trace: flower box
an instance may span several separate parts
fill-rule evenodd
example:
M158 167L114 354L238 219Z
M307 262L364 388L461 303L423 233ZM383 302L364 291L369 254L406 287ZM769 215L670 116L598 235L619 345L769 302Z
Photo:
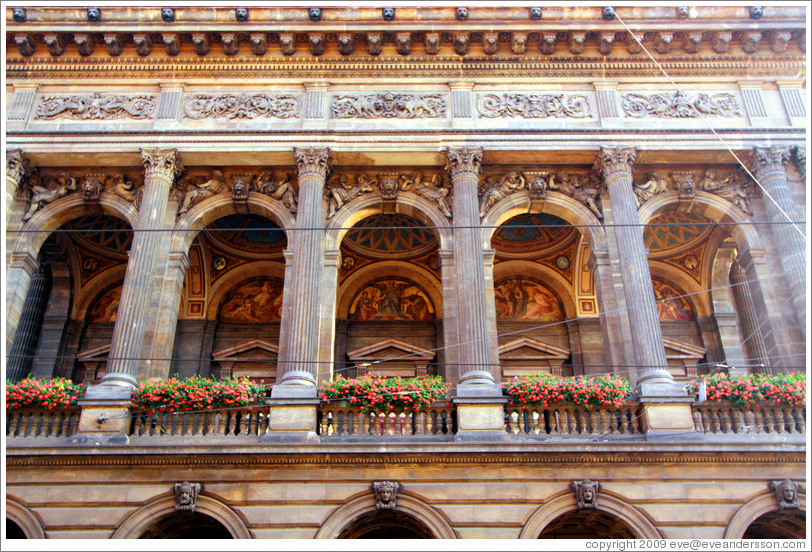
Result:
M610 406L619 407L628 402L632 391L628 382L621 378L610 375L595 377L580 376L575 378L562 378L546 375L541 376L518 376L503 384L503 392L509 399L509 405L528 406L547 406L560 403L582 406L588 409Z
M795 406L806 407L806 373L778 374L774 375L758 374L751 374L731 377L727 374L721 373L708 376L702 376L689 382L688 392L700 400L700 383L705 382L706 402L729 402L737 406L750 409L765 406Z
M374 373L369 373L359 378L348 379L339 375L329 382L323 382L319 388L319 395L323 401L344 401L348 408L359 408L362 413L374 412L382 413L425 410L435 402L447 397L449 386L438 376L403 379L399 377L388 378Z

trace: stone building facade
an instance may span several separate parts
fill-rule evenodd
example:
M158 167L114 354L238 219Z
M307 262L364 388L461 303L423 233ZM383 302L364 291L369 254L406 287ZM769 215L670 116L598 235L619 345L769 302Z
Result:
M49 413L7 419L6 521L9 534L34 538L168 538L198 535L243 538L743 538L803 538L805 523L805 410L767 407L754 413L694 402L684 385L699 373L798 372L806 367L806 8L788 1L785 6L659 7L506 6L498 7L6 8L6 376L65 377L90 384L79 410L55 421ZM223 428L186 416L148 421L129 410L129 392L138 382L173 376L246 377L275 384L264 407L234 414ZM357 376L369 371L407 377L439 374L452 384L452 398L419 418L375 420L361 429L352 411L320 403L316 385L338 374ZM505 404L500 383L516 376L542 374L566 377L610 373L628 378L637 391L634 404L612 411L514 409Z

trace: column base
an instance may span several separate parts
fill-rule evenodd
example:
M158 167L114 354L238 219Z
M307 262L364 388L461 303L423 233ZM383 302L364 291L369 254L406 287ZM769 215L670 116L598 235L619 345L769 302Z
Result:
M504 397L490 397L484 398L462 397L458 396L454 398L453 402L456 408L457 420L457 432L454 440L505 440L509 437L505 429L504 406L508 399Z
M643 411L642 417L643 429L648 437L662 436L677 433L682 434L695 432L693 417L691 406L694 398L688 397L653 397L649 396L639 398Z
M90 434L122 435L125 441L131 427L130 399L128 394L127 400L115 399L85 399L78 401L81 410L78 427L78 434Z
M286 398L288 399L267 399L264 403L270 407L268 429L262 440L264 442L281 442L302 443L319 442L319 437L316 433L319 399L308 398L304 399Z

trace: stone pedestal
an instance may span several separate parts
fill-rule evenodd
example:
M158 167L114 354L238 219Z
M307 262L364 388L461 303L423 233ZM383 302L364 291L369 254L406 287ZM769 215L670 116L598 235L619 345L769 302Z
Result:
M319 438L317 434L317 419L319 399L305 398L299 399L286 398L282 399L267 399L264 403L270 407L268 430L262 438L263 441L280 442L318 442Z
M501 440L509 437L505 429L504 407L508 398L485 397L481 398L457 396L453 401L456 408L457 418L457 432L454 440L466 440L471 439L480 440L484 439L491 440Z
M683 434L687 432L694 432L694 425L692 411L693 398L686 396L681 397L645 396L641 395L640 399L642 410L642 424L648 438L671 434Z

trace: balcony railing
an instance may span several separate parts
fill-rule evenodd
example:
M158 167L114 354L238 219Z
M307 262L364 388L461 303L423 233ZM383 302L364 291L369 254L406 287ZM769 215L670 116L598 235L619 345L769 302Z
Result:
M44 408L30 409L7 410L6 438L32 438L69 437L77 432L79 423L80 409L78 408L50 410Z
M138 412L133 413L130 435L137 437L170 437L174 436L195 437L229 436L242 437L261 435L267 432L269 411L267 407L240 408L238 409L225 409L191 412L161 412L153 414Z
M338 403L324 404L320 407L319 414L318 432L323 437L374 436L421 436L426 437L448 435L453 435L456 431L455 407L444 405L437 405L415 412L404 410L386 414L380 413L363 413L359 407L353 407Z
M628 404L618 408L606 407L589 409L581 406L530 406L526 407L514 406L506 406L506 431L513 435L588 435L617 434L639 434L643 433L638 404Z
M780 406L775 405L746 408L730 404L712 402L694 403L692 407L695 431L702 433L727 434L754 433L781 434L805 434L806 411L803 407Z

